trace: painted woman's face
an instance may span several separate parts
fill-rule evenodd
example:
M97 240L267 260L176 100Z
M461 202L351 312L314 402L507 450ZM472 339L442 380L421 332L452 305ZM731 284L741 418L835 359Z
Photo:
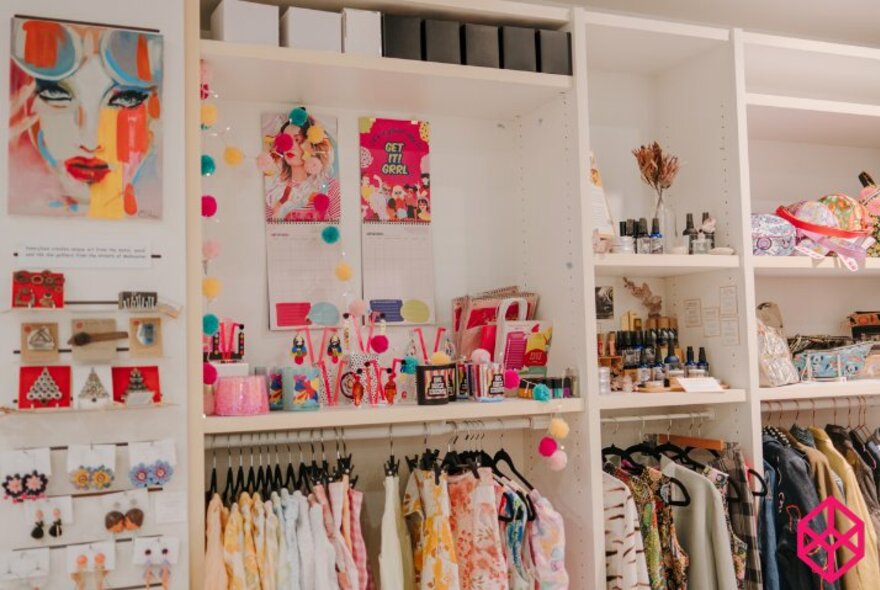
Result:
M39 148L47 162L56 169L64 189L69 195L84 203L91 201L91 187L113 177L122 178L122 167L137 144L149 140L150 135L146 113L146 102L150 96L146 90L117 85L107 74L96 55L69 77L58 81L36 80L33 110L39 119ZM135 177L143 158L127 171L127 175Z

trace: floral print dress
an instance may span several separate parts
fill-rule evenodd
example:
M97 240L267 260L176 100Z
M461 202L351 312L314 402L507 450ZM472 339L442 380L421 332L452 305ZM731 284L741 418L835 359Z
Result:
M447 476L442 473L436 480L434 472L417 470L411 475L404 498L404 511L410 531L413 544L415 570L420 590L460 590L459 570L454 541L450 524L450 505Z
M535 569L536 587L542 590L567 590L569 586L569 578L565 566L565 536L563 518L554 508L549 500L540 495L537 490L532 490L529 494L536 513L536 519L528 529L528 537Z
M495 484L490 468L482 468L478 470L479 480L470 472L450 477L448 483L451 506L450 525L455 542L456 552L459 562L459 577L462 590L508 590L509 586L506 561L503 552L496 500Z
M246 590L246 578L244 558L244 521L238 503L231 507L223 534L223 558L226 570L229 590Z
M662 561L667 590L688 590L687 572L690 559L679 542L676 531L671 507L669 503L672 499L669 478L656 468L647 467L642 477L647 481L652 490L654 501L661 547L663 548Z

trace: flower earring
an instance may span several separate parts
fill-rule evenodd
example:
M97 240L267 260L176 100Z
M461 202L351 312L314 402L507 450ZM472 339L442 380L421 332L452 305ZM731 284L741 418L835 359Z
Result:
M34 539L39 540L43 538L45 533L44 530L45 525L44 520L44 516L42 510L36 510L35 515L35 525L31 532L31 537Z
M173 467L166 461L159 460L154 463L149 465L140 463L132 467L129 473L129 478L133 486L137 488L157 487L167 484L171 479L174 473Z

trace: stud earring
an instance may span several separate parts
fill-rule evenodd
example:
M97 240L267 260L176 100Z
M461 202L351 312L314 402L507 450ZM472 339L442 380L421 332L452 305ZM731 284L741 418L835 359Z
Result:
M45 525L44 520L44 516L42 510L36 510L35 515L35 525L31 532L31 538L38 540L44 538L44 529Z
M144 521L144 513L140 508L134 507L126 512L124 519L124 530L131 531L139 530L142 526Z
M117 502L112 510L105 515L105 529L111 533L121 533L125 528L125 516L119 509L119 505Z
M62 524L61 512L59 508L54 508L52 512L53 523L49 529L49 535L55 538L61 537L63 533Z

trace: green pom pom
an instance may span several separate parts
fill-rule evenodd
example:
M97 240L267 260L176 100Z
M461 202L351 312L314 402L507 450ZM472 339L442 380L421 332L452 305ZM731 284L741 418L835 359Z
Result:
M549 388L544 384L539 384L534 387L533 392L533 400L545 402L549 400L551 396Z
M339 241L340 237L340 233L339 229L335 226L327 226L322 230L321 235L324 242L328 244L333 244Z
M289 119L290 123L299 127L303 127L308 120L308 115L306 109L302 107L297 107L290 111L289 115Z
M206 154L201 155L201 172L202 176L211 176L216 170L216 164L213 158Z
M203 334L207 336L212 336L216 334L219 330L219 318L215 315L211 313L203 315Z
M404 358L401 366L401 373L406 374L416 374L416 369L419 364L417 357L409 356Z

